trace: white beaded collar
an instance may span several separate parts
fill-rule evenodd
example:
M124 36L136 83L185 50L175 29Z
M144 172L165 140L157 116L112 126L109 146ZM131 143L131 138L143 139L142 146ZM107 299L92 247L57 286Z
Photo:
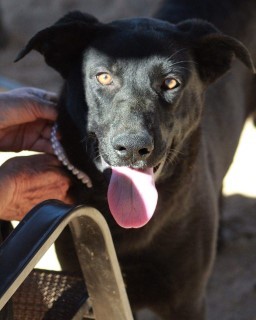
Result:
M51 135L51 139L50 137L52 147L55 155L56 155L58 159L63 165L67 167L67 169L73 173L79 180L89 188L91 188L92 184L91 180L86 173L83 172L78 169L73 165L72 165L68 159L66 154L62 146L57 138L57 124L55 124L52 128Z

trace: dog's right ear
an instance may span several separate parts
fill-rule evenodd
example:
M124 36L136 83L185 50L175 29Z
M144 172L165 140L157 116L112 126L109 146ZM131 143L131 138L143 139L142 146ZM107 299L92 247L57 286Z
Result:
M14 61L16 62L20 60L32 50L35 50L41 53L45 58L46 63L57 71L65 78L66 78L73 63L79 56L83 50L88 44L90 40L103 24L102 24L94 17L90 15L82 13L78 11L74 11L64 16L53 25L37 33L20 52Z

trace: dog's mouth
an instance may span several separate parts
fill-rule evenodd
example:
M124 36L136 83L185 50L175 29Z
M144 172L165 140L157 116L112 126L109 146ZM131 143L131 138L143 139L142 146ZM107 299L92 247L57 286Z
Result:
M107 195L109 208L116 222L123 228L138 228L142 227L148 223L154 214L156 208L158 197L158 193L155 186L155 179L162 166L162 161L155 167L140 169L129 167L111 167L101 157L102 166L107 170L111 170L111 175Z

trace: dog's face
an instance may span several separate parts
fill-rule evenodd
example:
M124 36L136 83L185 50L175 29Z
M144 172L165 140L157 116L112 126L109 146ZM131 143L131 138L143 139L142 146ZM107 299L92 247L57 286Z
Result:
M112 167L119 167L123 166L138 169L153 168L156 176L162 170L167 158L170 160L174 157L176 149L192 129L197 125L201 110L201 96L202 88L192 71L194 68L192 59L182 45L173 41L169 44L167 40L173 30L165 32L157 30L153 31L148 29L154 22L158 28L159 22L145 20L116 22L110 33L94 38L83 55L83 62L84 88L86 103L88 107L88 131L95 134L98 142L99 160Z
M234 39L223 35L210 24L199 21L188 21L175 25L155 19L135 19L116 21L109 24L101 24L93 17L77 13L71 13L60 20L53 26L38 33L20 54L18 60L33 48L44 54L47 63L59 71L69 84L70 75L77 61L81 61L79 67L82 74L83 98L78 116L82 118L86 113L86 120L78 125L85 136L93 136L91 147L87 146L91 151L90 158L101 171L111 166L112 173L108 191L109 207L117 223L124 227L139 227L145 225L153 215L157 201L157 192L153 182L167 175L174 159L191 133L198 127L203 107L203 92L206 87L228 70L234 55L241 59L249 68L253 68L248 52L243 45ZM74 117L74 110L69 110L70 118Z

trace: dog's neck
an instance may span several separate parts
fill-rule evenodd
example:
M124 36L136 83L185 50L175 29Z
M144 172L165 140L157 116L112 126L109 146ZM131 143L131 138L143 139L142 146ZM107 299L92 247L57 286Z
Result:
M91 188L92 184L91 180L87 174L78 169L72 164L70 162L60 142L57 137L57 130L58 128L56 123L52 128L51 135L51 143L54 153L57 157L60 162L75 176L84 184L89 188Z

